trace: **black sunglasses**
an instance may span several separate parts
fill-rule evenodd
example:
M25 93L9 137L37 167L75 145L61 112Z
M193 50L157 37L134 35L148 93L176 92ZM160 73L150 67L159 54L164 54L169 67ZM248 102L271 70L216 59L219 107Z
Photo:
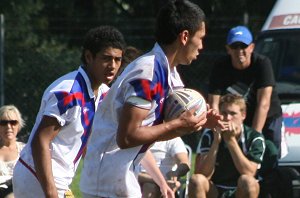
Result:
M234 43L228 46L232 49L244 49L248 47L250 45L243 44L245 43L241 43L237 42L239 43Z
M7 126L5 125L9 124L14 126L18 124L18 121L16 120L0 120L0 125L3 126Z

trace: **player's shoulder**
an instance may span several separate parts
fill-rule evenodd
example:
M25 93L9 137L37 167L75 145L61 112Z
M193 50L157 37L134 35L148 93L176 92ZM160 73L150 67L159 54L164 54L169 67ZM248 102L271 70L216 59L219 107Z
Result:
M154 72L154 63L155 63L153 54L152 56L150 53L149 55L145 55L140 57L133 62L127 66L119 78L120 78L119 83L121 83L131 81L137 79L147 79L152 80L152 79Z
M79 72L77 71L73 71L71 72L70 72L58 78L54 81L48 86L48 90L57 89L67 89L71 88L71 87L73 84L75 80L75 79Z
M74 86L75 81L76 77L79 73L78 71L72 71L60 77L54 81L48 86L44 92L43 96L43 100L47 99L48 98L57 93L63 93L63 95L68 95L71 91Z
M156 57L154 53L149 52L136 59L135 64L137 66L141 66L145 69L152 69L154 67L156 59Z

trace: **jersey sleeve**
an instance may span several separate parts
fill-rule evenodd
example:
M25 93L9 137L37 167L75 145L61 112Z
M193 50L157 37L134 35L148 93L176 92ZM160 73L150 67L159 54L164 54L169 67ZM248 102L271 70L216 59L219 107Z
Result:
M207 129L205 129L202 134L200 138L200 140L197 147L196 153L199 154L210 152L209 151L213 142L213 132L211 130Z
M80 106L77 105L79 101L77 100L82 96L62 91L58 91L56 92L51 92L47 100L45 100L45 108L43 114L51 117L55 117L58 121L61 126L63 126L68 123L73 121L74 120L79 116L80 116Z
M143 79L135 79L127 84L126 91L124 92L125 94L125 102L128 102L133 105L142 108L147 109L151 109L152 101L156 99L154 98L158 95L162 94L161 86L160 86L149 80Z
M259 164L261 164L265 150L265 141L263 137L262 136L258 136L253 139L249 148L249 150L246 156L247 156L248 159L255 162Z
M175 138L169 141L172 141L172 144L170 146L170 153L173 158L177 153L187 153L187 151L185 147L185 145L181 138L180 137L176 137L178 138Z

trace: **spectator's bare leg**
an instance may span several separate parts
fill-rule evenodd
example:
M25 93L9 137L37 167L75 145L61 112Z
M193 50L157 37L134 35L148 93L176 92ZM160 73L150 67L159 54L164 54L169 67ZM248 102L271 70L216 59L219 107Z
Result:
M153 183L151 183L147 182L143 184L142 189L143 198L156 198L161 196L160 188L159 188L157 184Z
M218 193L216 188L215 187L204 175L200 174L193 174L191 178L189 184L189 198L198 198L213 197L217 197Z
M246 175L241 175L239 179L236 193L236 197L241 198L257 198L259 194L259 184L257 180L254 177Z
M5 198L14 198L14 194L12 193L9 194L4 197Z

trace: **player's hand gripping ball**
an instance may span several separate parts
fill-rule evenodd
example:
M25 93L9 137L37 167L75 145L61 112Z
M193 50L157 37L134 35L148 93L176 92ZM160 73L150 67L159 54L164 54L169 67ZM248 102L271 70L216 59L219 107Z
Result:
M179 115L187 110L190 110L196 107L195 115L198 116L207 111L207 107L206 102L203 96L197 91L192 89L186 88L179 88L181 89L177 89L170 93L166 100L164 104L164 120L167 121L177 118Z

